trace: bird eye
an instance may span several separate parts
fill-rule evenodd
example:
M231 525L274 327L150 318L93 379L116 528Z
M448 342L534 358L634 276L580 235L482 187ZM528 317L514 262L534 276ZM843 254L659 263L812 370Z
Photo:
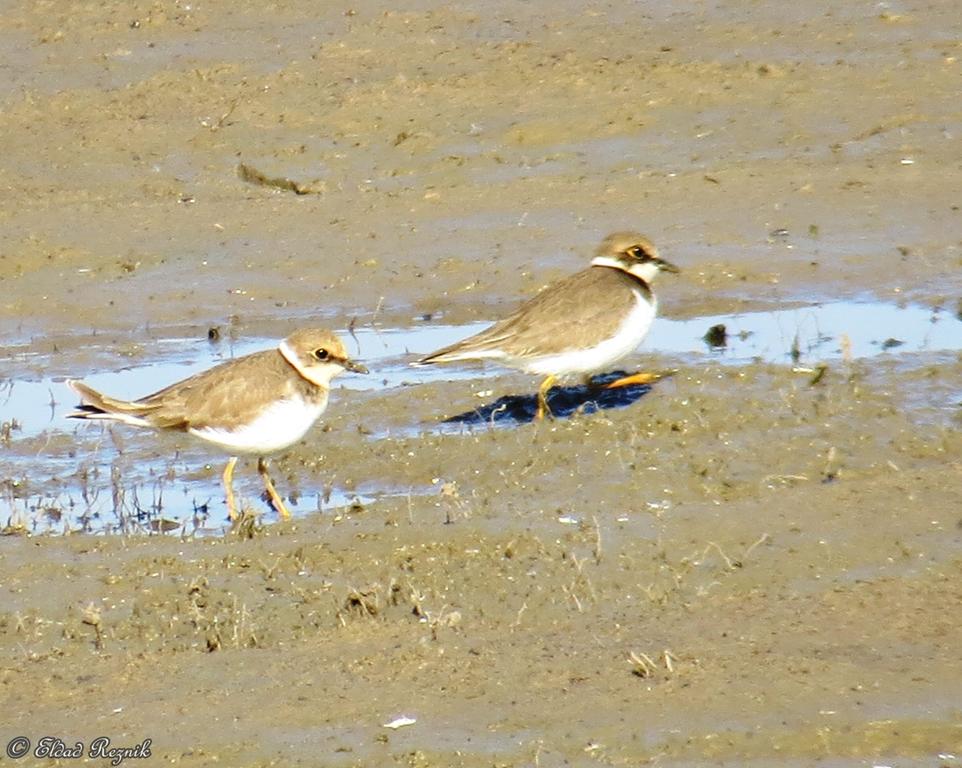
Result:
M316 359L320 361L326 361L329 357L329 353L325 348L320 348L315 350L313 354Z
M640 260L644 260L648 258L647 252L640 246L636 245L628 249L628 253L633 257Z

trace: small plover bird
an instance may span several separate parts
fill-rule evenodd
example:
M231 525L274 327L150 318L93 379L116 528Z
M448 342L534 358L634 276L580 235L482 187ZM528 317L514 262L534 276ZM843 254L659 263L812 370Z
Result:
M633 352L645 338L656 314L657 302L651 284L660 272L679 272L678 268L661 258L651 241L636 232L617 232L606 237L599 246L589 267L549 286L510 315L480 333L423 357L412 366L472 360L492 360L507 366L546 377L538 390L537 419L548 413L547 394L558 378L571 375L589 375L603 370ZM611 388L653 381L656 375L640 373L619 379L606 386Z
M258 455L258 469L275 510L285 519L291 516L270 477L265 456L288 447L302 438L327 407L331 379L346 370L358 373L368 373L364 366L349 359L342 343L333 333L320 329L300 329L285 338L277 348L258 352L227 361L137 400L129 401L112 398L77 380L68 380L67 384L80 396L82 404L67 418L115 421L134 426L185 432L224 449L230 456L222 477L230 518L236 520L237 510L232 485L233 472L239 454Z

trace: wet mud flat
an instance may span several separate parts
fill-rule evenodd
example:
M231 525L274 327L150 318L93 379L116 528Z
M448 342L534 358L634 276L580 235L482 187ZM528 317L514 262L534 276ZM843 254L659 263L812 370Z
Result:
M187 764L228 761L298 764L559 764L571 756L604 764L659 760L684 764L867 759L931 760L954 752L961 736L957 693L962 677L957 649L962 493L959 432L943 406L907 411L905 389L939 403L945 381L958 382L960 362L938 359L914 367L893 360L828 371L817 384L783 366L713 367L677 373L629 407L505 430L350 440L355 416L341 415L319 439L329 464L377 471L398 487L435 484L436 492L396 497L215 538L75 536L3 539L5 609L0 619L5 655L4 687L13 733L64 724L77 737L106 730L118 741L152 738L156 755ZM446 382L393 393L367 407L434 412L439 396L471 398L475 384ZM316 460L318 447L309 443L278 462L280 470ZM395 731L383 726L402 716L418 722Z
M74 531L79 472L89 471L95 533L0 537L0 744L20 736L132 746L151 738L153 761L189 765L941 765L962 765L962 628L962 474L959 413L960 181L957 15L951 5L821 9L804 4L684 9L651 5L497 4L482 12L425 4L400 12L367 1L336 11L298 2L271 9L197 5L12 5L0 21L5 58L1 116L0 342L6 363L0 399L23 411L0 436L5 524L47 506L63 512L34 531ZM62 423L64 376L146 390L307 323L374 334L464 327L497 317L554 279L582 267L604 233L641 228L684 273L658 286L663 324L631 364L677 370L621 408L574 409L544 424L446 421L534 391L525 375L460 367L433 379L407 379L405 346L383 352L371 382L338 388L320 425L274 463L276 482L299 498L290 524L270 520L224 532L216 457L168 438L122 430L76 431ZM866 353L844 315L815 328L799 317L764 337L757 316L842 301L920 312L935 330L910 336L898 315L877 315ZM109 519L115 488L145 508L207 509L166 534ZM735 353L706 353L702 334L725 319ZM241 494L262 511L255 484L238 472ZM220 328L223 343L204 347L209 328Z

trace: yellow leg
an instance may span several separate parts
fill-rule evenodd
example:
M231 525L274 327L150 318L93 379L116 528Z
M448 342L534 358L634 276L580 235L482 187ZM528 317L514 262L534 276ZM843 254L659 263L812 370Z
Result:
M613 389L631 385L646 384L650 384L662 378L660 374L641 372L620 378L605 385L605 389Z
M258 470L264 482L265 487L273 505L283 519L289 519L291 516L283 501L277 492L268 472L267 461L263 458L258 459Z
M238 459L237 457L231 457L226 466L222 476L226 497L229 516L231 520L236 520L238 515L232 485L233 472Z
M535 419L541 421L546 415L552 415L547 403L547 395L556 380L556 376L550 374L542 383L538 391L538 401L537 410L535 415Z

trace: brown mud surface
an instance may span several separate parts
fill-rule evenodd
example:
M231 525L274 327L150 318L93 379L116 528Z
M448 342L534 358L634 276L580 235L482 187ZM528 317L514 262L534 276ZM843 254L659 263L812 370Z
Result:
M376 501L217 537L11 536L0 539L0 738L56 736L71 745L107 735L116 747L152 740L152 761L181 765L504 766L612 765L962 765L962 358L955 352L833 361L821 377L774 363L686 365L628 408L509 428L440 432L423 428L501 394L532 391L531 377L491 370L467 380L337 393L320 426L275 462L277 482L391 490ZM0 344L14 371L45 364L87 376L110 354L150 359L157 339L204 336L212 325L239 336L280 337L299 324L408 326L426 314L450 324L493 319L551 280L581 267L602 235L623 227L644 230L683 271L658 285L663 315L681 318L837 298L873 298L962 312L960 21L952 3L696 5L535 3L450 7L424 2L396 12L366 1L333 9L313 3L9 3L0 19L0 188ZM67 424L30 447L38 463L74 441ZM21 462L27 451L7 432L0 455ZM241 164L296 190L257 185ZM153 443L149 436L126 442L129 461ZM27 756L18 765L76 764ZM5 476L0 512L17 490Z

